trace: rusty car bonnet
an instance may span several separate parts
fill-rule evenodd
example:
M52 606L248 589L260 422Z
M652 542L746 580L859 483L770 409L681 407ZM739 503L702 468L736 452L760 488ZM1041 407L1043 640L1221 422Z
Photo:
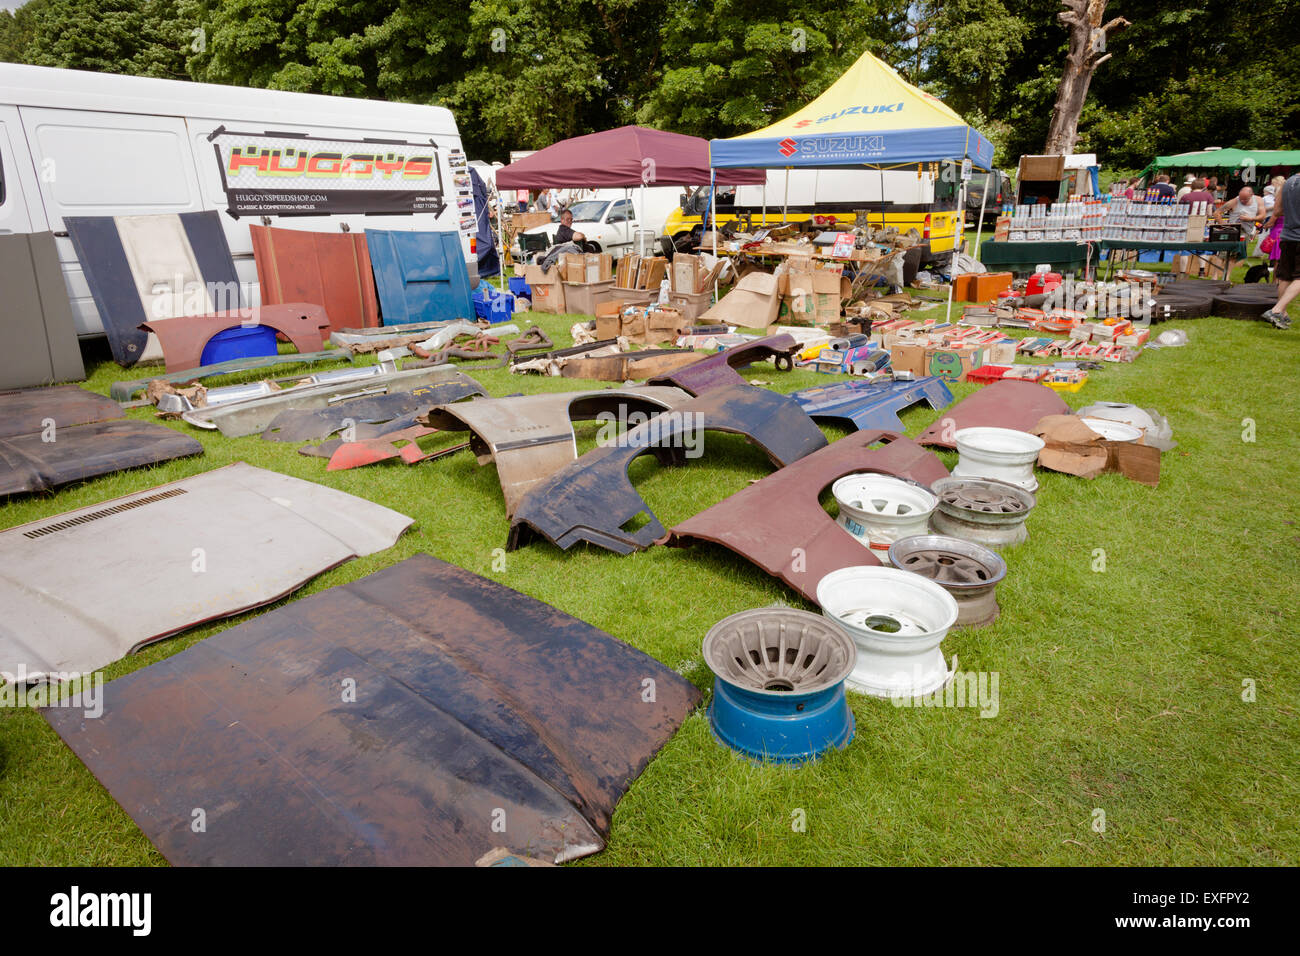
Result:
M956 449L956 430L971 427L1000 427L1029 433L1042 417L1054 414L1070 414L1070 409L1054 390L1033 382L1003 379L988 385L959 402L921 433L916 442L922 445Z
M763 450L779 468L826 446L825 436L790 397L745 384L719 387L625 433L616 443L592 450L538 484L520 501L513 518L507 549L516 549L539 533L564 550L583 540L623 555L650 546L665 530L630 482L627 469L634 459L647 452L654 453L661 463L680 463L686 459L687 437L707 430L741 434ZM649 522L636 531L625 530L628 524L644 513Z
M359 323L363 328L380 326L378 302L365 233L319 232L249 224L262 304L309 302L319 304L330 318L332 331L342 330Z
M0 438L40 433L51 423L57 428L99 421L122 419L125 415L118 403L109 398L76 385L58 386L0 391Z
M666 375L650 378L648 385L674 385L697 396L716 388L748 383L734 370L773 356L776 368L788 370L793 367L793 353L798 348L795 340L789 333L782 333L734 346Z
M622 428L690 401L690 395L679 389L662 385L486 399L434 408L418 420L423 424L443 430L470 430L471 446L481 466L495 460L505 502L507 517L512 516L518 504L529 489L577 458L577 445L572 422L608 416Z
M458 371L453 380L414 386L408 391L358 397L335 403L323 408L292 408L278 413L262 434L263 440L293 442L325 438L351 424L374 424L387 422L434 406L456 402L475 395L487 396L486 392L478 382Z
M819 503L819 495L840 477L861 472L875 472L916 481L927 486L949 473L937 456L901 435L877 430L855 432L749 486L674 527L665 543L679 547L702 541L723 545L784 582L816 604L816 586L823 576L839 568L880 563L867 547L838 524Z
M5 530L0 539L0 672L40 680L59 672L92 672L145 645L193 626L278 600L320 573L347 560L391 547L413 519L344 492L239 462L178 481Z
M103 711L93 720L75 705L46 709L43 716L172 864L257 866L390 865L471 865L495 846L556 864L602 850L618 800L701 699L695 686L634 647L531 597L422 553L398 564L277 608L102 687ZM208 808L205 833L191 827L195 807Z

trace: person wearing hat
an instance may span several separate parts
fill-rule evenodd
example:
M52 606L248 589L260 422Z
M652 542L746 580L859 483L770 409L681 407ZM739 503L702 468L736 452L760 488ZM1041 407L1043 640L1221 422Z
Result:
M1194 174L1187 174L1184 181L1182 188L1178 190L1176 199L1181 200L1183 196L1192 191L1194 187L1193 186L1196 178Z

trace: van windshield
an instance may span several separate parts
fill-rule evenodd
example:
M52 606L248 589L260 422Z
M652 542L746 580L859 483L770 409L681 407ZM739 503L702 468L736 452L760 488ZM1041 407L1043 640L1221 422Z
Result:
M600 221L604 215L605 209L609 205L607 201L591 200L577 202L567 208L573 213L574 221Z

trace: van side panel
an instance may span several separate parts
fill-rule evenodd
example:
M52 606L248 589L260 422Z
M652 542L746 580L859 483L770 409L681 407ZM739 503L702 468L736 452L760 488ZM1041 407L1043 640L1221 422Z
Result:
M34 217L30 204L35 195L35 183L17 108L10 106L0 106L0 234L45 231L44 217L37 204Z
M200 189L190 157L184 121L174 117L132 115L72 110L19 108L35 168L42 170L39 186L42 204L52 231L67 232L63 219L69 216L106 216L196 211L202 208ZM58 236L59 253L79 335L100 334L105 331L70 239Z

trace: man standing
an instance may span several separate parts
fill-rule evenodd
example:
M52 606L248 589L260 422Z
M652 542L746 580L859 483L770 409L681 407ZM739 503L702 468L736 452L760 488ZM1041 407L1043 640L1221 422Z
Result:
M1219 210L1219 214L1227 217L1228 223L1239 223L1242 227L1242 238L1248 240L1253 239L1257 227L1266 217L1262 204L1254 195L1252 187L1243 185L1236 197L1222 205Z
M1175 197L1177 192L1170 182L1169 174L1163 173L1159 173L1151 190L1161 199L1169 199Z
M1291 321L1287 313L1287 308L1300 292L1300 214L1300 171L1289 178L1276 196L1273 213L1264 225L1264 232L1269 230L1277 218L1282 217L1285 222L1279 237L1279 256L1276 273L1279 293L1277 303L1261 316L1279 329L1290 328Z
M1190 204L1200 202L1207 203L1206 210L1212 210L1214 202L1214 196L1206 188L1206 180L1198 178L1192 183L1192 190L1181 197L1178 201L1182 203Z

